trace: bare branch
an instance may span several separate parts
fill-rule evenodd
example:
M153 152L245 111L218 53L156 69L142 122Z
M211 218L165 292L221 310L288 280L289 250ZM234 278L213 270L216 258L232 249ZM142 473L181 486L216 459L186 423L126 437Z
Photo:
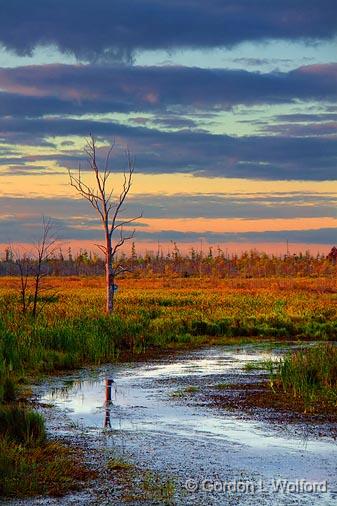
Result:
M118 230L117 229L129 224L136 221L144 216L142 212L141 214L137 216L126 220L122 222L117 223L115 226L114 230Z
M106 254L106 250L107 251L105 246L98 244L93 244L98 248L105 254Z

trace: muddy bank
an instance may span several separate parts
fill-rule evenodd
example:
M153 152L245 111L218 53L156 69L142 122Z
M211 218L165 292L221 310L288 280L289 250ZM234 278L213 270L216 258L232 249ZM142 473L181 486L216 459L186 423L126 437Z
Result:
M277 424L299 424L299 426L306 426L308 431L315 434L320 437L330 437L337 439L337 409L324 405L320 413L319 405L314 412L307 411L302 399L294 398L284 392L280 386L276 385L271 389L269 382L257 378L252 380L252 383L246 384L230 384L210 387L201 392L195 392L195 397L194 402L199 403L200 405L225 411L232 411L238 416L244 416L270 422Z

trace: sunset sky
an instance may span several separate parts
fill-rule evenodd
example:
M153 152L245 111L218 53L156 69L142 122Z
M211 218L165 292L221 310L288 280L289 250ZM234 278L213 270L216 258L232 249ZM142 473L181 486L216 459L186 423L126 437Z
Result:
M291 250L328 251L337 241L337 0L95 0L0 0L0 250L10 243L30 243L38 237L43 215L52 218L63 246L92 248L102 235L98 220L88 203L80 199L69 185L67 168L86 167L83 147L90 132L98 138L99 154L103 159L108 145L116 139L111 164L117 190L125 163L125 146L129 147L135 158L135 177L125 216L143 214L136 227L135 243L139 249L152 248L159 243L166 247L174 240L185 250L193 244L210 244L234 251L251 248L284 254L287 240ZM92 174L85 172L89 182Z

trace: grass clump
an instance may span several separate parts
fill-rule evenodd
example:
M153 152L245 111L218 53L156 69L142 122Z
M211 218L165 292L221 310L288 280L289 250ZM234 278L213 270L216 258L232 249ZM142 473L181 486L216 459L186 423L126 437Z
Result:
M8 498L19 497L32 497L38 495L62 496L71 490L77 490L82 482L94 477L94 474L82 465L75 451L57 442L47 442L40 446L27 446L18 444L5 437L0 437L0 496Z
M17 388L15 381L11 377L7 376L6 375L3 379L2 383L0 385L0 399L1 399L5 402L12 402L16 400Z
M299 350L287 355L280 363L278 374L278 380L282 386L284 392L291 394L294 398L298 398L304 403L306 410L312 411L316 408L328 407L337 408L337 347L329 343L323 343L303 350Z
M122 503L157 504L173 504L173 499L176 488L174 480L170 477L164 476L159 473L146 468L140 467L124 459L123 457L117 455L110 458L107 463L107 469L110 473L113 482L118 484L120 489L121 495L117 496L115 500L116 504Z
M176 390L171 393L171 397L176 398L181 398L185 396L183 395L185 395L183 390Z
M214 386L214 387L219 390L226 390L228 388L228 384L226 383L219 383Z
M186 393L195 393L199 392L200 388L198 386L192 385L190 385L188 386L184 389L185 394Z
M20 405L0 405L0 497L28 497L40 494L57 496L65 494L70 490L78 488L80 482L92 477L92 473L82 465L74 451L57 442L48 442L46 438L45 423L41 415Z
M131 463L126 461L121 458L117 457L110 459L107 464L107 468L111 471L123 471L130 470L134 468L134 465Z
M244 366L244 370L247 371L255 371L253 370L262 371L272 371L275 365L274 361L270 360L265 360L263 361L257 361L247 362Z
M171 397L176 398L180 398L184 397L188 394L191 394L196 393L200 391L200 387L194 385L190 385L182 389L174 391L171 393Z
M7 438L16 443L26 446L36 446L40 445L45 441L46 437L45 425L43 417L38 413L16 405L0 406L0 435Z
M144 475L141 484L143 490L144 498L145 499L158 502L158 504L172 504L172 500L176 489L175 483L173 479L163 477L159 474L149 470L144 473Z

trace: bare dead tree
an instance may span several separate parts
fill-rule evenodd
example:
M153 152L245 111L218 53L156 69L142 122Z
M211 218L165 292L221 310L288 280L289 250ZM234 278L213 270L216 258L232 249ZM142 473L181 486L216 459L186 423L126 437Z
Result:
M76 176L69 170L70 185L84 198L89 201L91 205L98 214L104 231L105 245L95 245L104 253L105 259L106 291L106 311L109 315L113 312L115 288L115 278L123 272L128 270L125 266L116 261L117 253L126 241L134 238L135 230L133 230L129 233L125 233L124 228L143 216L141 214L135 217L119 220L120 215L125 211L124 205L131 188L134 171L134 162L128 148L126 151L127 168L123 171L123 182L120 192L114 195L114 190L109 184L109 179L111 175L110 164L110 157L115 144L111 145L106 156L104 164L102 168L98 167L96 140L94 136L90 135L86 142L86 145L84 150L87 156L90 170L94 173L95 179L95 187L91 187L84 182L81 167L80 165Z
M23 257L18 257L16 262L18 266L19 270L20 280L20 297L22 310L23 314L26 314L29 304L29 298L27 295L28 287L28 283L30 271L30 265L29 258L25 255L21 256Z
M35 246L35 252L31 257L27 254L22 255L16 254L16 263L19 269L20 283L20 295L22 311L25 315L29 311L34 319L44 306L47 300L38 308L40 292L49 288L42 287L42 280L47 274L45 266L55 251L55 244L56 240L53 236L53 228L52 221L43 217L41 236Z
M42 279L46 276L46 272L43 271L43 266L50 258L53 254L55 250L55 244L56 240L52 234L52 223L50 219L46 220L43 216L43 223L42 234L41 238L36 245L36 262L34 272L34 282L33 299L32 316L35 318L37 314L37 307L38 303L39 293L41 289L41 283Z

